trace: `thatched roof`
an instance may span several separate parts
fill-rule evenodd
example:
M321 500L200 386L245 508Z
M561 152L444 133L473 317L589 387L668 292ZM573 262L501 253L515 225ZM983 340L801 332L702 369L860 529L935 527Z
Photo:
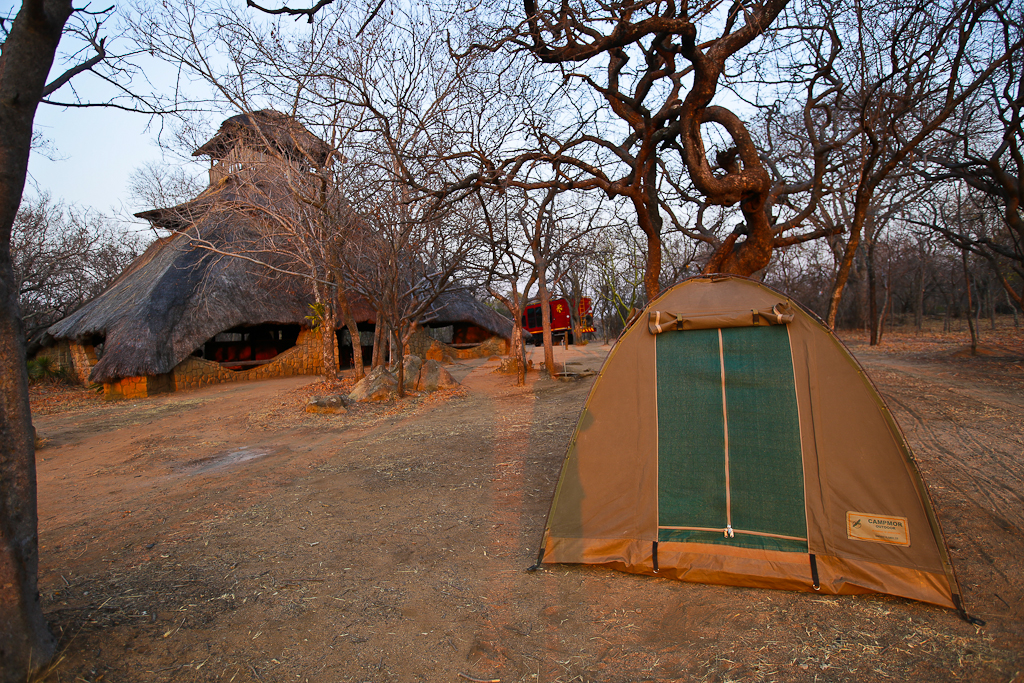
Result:
M496 335L507 339L511 338L514 326L511 320L478 301L470 294L459 289L455 289L441 294L420 324L430 326L443 326L461 323L474 324Z
M215 159L220 159L227 155L239 142L252 149L265 149L268 143L282 154L293 160L307 162L310 158L317 164L323 164L326 160L330 150L328 145L312 134L295 119L282 113L271 110L261 110L247 114L239 114L224 121L216 135L194 152L193 156L208 155Z
M309 313L309 285L299 277L276 277L269 269L243 260L224 256L194 246L188 236L180 234L157 241L124 272L110 288L70 316L50 327L48 333L56 339L79 340L104 337L103 355L91 373L93 381L106 381L123 377L166 373L214 335L237 326L265 323L302 324Z
M86 340L97 337L105 338L102 356L93 370L91 380L101 382L123 377L166 373L217 333L239 326L271 323L306 325L313 297L308 281L301 277L276 274L265 267L194 246L189 236L181 234L155 241L105 292L68 317L49 328L48 332L55 340ZM506 339L511 336L512 322L460 291L445 293L422 324L439 325L470 322ZM375 312L359 297L349 302L357 322L375 323Z
M229 176L216 181L195 199L179 206L142 212L136 215L176 234L156 241L98 297L47 330L56 340L85 340L104 337L103 355L93 370L91 380L99 382L125 377L166 373L216 334L240 326L267 324L305 325L314 299L309 280L298 275L284 275L262 265L211 250L234 251L240 246L251 249L258 229L236 206L257 201L273 203L292 201L287 193L280 192L273 179L259 176L256 182L261 188L255 193ZM423 324L436 326L470 322L508 339L512 333L512 323L463 292L452 291L442 295ZM350 308L357 322L376 323L376 313L363 298L352 297ZM272 264L279 259L273 253L250 253L255 258ZM221 129L220 138L231 119Z

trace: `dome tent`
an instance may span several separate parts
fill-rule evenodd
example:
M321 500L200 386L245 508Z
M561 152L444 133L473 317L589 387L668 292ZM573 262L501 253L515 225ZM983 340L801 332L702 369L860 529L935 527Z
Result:
M884 402L843 344L813 316L763 284L739 277L713 276L689 280L669 290L649 305L645 317L626 330L608 357L584 407L567 451L544 532L538 563L582 563L696 582L841 594L885 593L962 610L959 590L937 520L914 458Z

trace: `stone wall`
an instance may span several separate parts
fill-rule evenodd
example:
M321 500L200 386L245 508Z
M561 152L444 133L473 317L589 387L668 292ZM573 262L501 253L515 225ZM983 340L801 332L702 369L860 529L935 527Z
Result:
M68 342L60 342L56 345L44 348L36 354L36 358L49 358L53 368L58 371L62 370L77 377L74 366Z
M97 386L88 379L93 367L98 361L94 347L90 345L85 345L75 342L61 341L52 346L42 349L35 356L50 358L56 369L65 371L70 376L86 387Z
M69 353L74 374L84 386L92 386L89 377L93 367L98 361L93 345L84 345L73 341L69 345Z
M495 355L506 355L508 351L508 341L501 337L493 336L480 343L468 348L456 348L433 338L421 329L417 329L411 336L406 346L405 353L418 356L425 360L436 360L443 363L448 363L458 359L464 360L468 359L488 357Z
M104 397L111 399L135 399L167 391L196 389L214 384L302 375L314 375L323 374L322 344L320 334L309 330L301 330L295 346L283 352L267 363L244 370L228 370L216 362L189 355L170 372L165 375L124 378L104 384Z
M241 381L256 380L302 375L312 375L323 374L322 346L320 334L310 330L301 330L295 346L283 352L267 363L244 370L228 370L216 362L190 356L173 369L175 390L195 389L213 384Z
M174 382L172 372L158 375L123 378L112 382L103 383L104 398L108 400L127 400L143 398L163 393L174 391Z
M484 358L494 356L507 355L509 344L507 340L501 337L495 336L475 346L468 348L451 348L454 358L461 359Z
M451 363L454 359L453 348L431 336L421 328L413 332L406 346L405 354L417 356L424 360L434 360L444 363Z
M320 335L312 330L301 330L295 346L281 353L268 363L243 370L228 370L216 362L192 356L187 357L170 372L164 375L122 378L116 381L104 383L104 397L110 399L136 399L164 392L196 389L214 384L304 375L323 375L322 343ZM508 354L508 341L500 337L494 337L470 348L454 348L429 336L418 329L410 339L406 353L445 363L460 359L480 358ZM92 347L73 343L68 346L66 354L71 360L76 375L88 386L88 375L96 361Z

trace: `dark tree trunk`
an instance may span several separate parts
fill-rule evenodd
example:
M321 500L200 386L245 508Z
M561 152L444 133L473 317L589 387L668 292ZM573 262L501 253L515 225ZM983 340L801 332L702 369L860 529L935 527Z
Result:
M392 341L393 347L392 362L397 363L398 397L402 398L406 396L404 382L404 342L398 329L393 329L392 334Z
M966 315L971 337L971 356L977 355L978 340L976 326L972 310L971 278L969 272L966 249L961 251L964 276L966 288L967 310Z
M989 309L990 325L990 330L995 331L997 327L996 318L995 289L990 279L988 279L987 294L987 300Z
M1015 330L1020 328L1019 327L1018 306L1012 301L1008 292L1004 289L1004 293L1006 300L1008 306L1010 306L1013 314L1014 326Z
M349 331L353 352L353 364L357 381L364 376L363 357L362 352L361 337L358 329L358 325L352 314L346 293L342 285L339 284L337 292L338 306L344 324Z
M918 248L918 266L916 282L915 317L915 329L919 335L922 331L923 326L924 304L925 255L923 243L919 243Z
M879 344L879 329L881 321L884 315L884 306L882 316L878 315L876 281L874 263L874 257L875 243L873 239L868 242L866 252L866 268L868 291L868 318L870 326L870 338L869 345L872 346Z
M0 551L0 679L3 683L24 682L32 670L46 664L54 653L55 642L43 618L37 587L38 557L38 530L34 439L29 406L23 330L13 272L10 245L12 228L23 193L35 116L65 23L73 10L70 0L26 0L12 25L0 55L0 367Z

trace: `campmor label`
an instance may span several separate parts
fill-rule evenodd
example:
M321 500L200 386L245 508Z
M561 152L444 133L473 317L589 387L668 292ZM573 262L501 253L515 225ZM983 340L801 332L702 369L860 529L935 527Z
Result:
M855 540L886 543L903 546L910 546L907 518L856 512L847 512L847 520L848 538Z

